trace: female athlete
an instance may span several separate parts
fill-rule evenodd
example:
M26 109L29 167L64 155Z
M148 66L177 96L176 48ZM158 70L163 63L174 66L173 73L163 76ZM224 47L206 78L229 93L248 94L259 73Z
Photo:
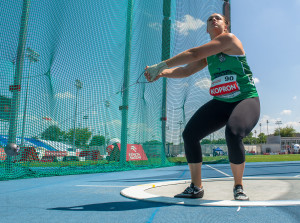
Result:
M145 77L150 82L155 81L162 77L171 78L182 78L187 77L199 71L208 66L212 82L209 92L214 98L199 108L186 125L183 135L185 152L191 175L191 185L183 192L174 197L193 198L202 198L204 194L201 177L202 155L200 142L203 138L225 126L225 135L228 149L228 153L231 169L234 177L233 194L235 200L250 200L243 189L243 177L245 166L245 155L243 142L243 138L248 135L257 123L260 115L260 104L258 94L253 80L252 73L247 63L245 52L241 41L233 34L228 31L229 23L223 15L215 13L207 19L207 31L212 40L206 44L185 51L169 59L152 66L145 68ZM186 65L182 67L177 67L181 65Z

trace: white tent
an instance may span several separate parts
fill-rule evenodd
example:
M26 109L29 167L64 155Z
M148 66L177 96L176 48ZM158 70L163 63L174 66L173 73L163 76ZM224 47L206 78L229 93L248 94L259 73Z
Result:
M116 143L120 143L120 139L116 138L113 138L109 141L108 145L112 145Z

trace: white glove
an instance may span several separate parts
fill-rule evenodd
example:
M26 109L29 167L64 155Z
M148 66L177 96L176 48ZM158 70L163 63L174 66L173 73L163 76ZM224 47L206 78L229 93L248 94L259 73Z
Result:
M167 64L164 61L154 65L148 67L148 69L146 71L149 73L150 77L150 81L152 82L164 69L168 69L169 68Z

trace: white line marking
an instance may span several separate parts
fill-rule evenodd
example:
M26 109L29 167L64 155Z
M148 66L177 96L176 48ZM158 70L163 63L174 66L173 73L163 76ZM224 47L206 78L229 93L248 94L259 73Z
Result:
M228 177L232 177L231 176L215 168L211 166L206 164L206 166L207 166L212 169Z
M122 186L108 185L76 185L74 186L83 187L113 187L122 188L126 188L130 186Z
M286 206L300 206L300 200L276 200L256 201L252 201L218 200L192 199L177 198L160 196L161 195L156 195L148 193L147 191L152 188L150 183L145 185L135 186L126 188L121 191L121 195L138 200L141 200L155 202L175 204L188 205L211 206L225 207L226 206L237 207L239 212L242 207L261 206L259 207ZM186 184L187 181L183 180L179 180L181 181L156 182L156 186L159 187L178 184ZM254 180L252 179L261 180L272 179L274 178L262 177L257 177L253 178L245 177L245 179ZM232 180L227 177L225 178L218 178L212 180L216 182L220 181L227 181ZM288 177L279 177L273 179L282 180L288 179L291 180L299 180L292 177L286 178ZM211 177L210 179L203 179L203 182L212 181Z

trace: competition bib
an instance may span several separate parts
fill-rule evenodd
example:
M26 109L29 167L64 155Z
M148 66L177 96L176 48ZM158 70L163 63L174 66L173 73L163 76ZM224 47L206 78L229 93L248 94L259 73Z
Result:
M220 97L224 97L228 98L228 97L232 98L240 94L240 89L237 82L236 81L236 75L224 75L213 80L213 81L210 88L210 95Z

